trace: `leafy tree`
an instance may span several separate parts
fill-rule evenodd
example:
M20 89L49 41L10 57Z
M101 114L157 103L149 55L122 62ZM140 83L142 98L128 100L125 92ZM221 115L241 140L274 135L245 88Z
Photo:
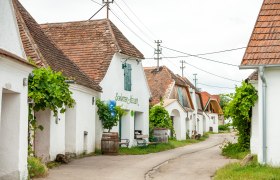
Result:
M221 94L219 95L220 99L220 105L223 110L224 112L225 110L225 108L229 103L232 99L234 95L235 94L230 93L232 94Z
M242 81L242 85L240 87L236 87L236 92L233 97L232 102L231 100L227 106L226 106L224 114L225 114L225 117L231 117L233 120L233 126L235 126L239 132L238 144L241 150L244 151L250 148L250 141L251 119L251 110L257 100L258 96L257 95L257 90L250 84L243 82Z
M173 128L172 121L168 112L168 111L165 110L163 106L159 105L155 105L157 106L153 106L150 110L149 115L150 126L150 130L153 130L155 128L167 128L173 130Z
M122 116L126 114L126 111L119 106L110 107L109 105L99 99L97 99L96 104L98 108L98 110L97 112L101 121L104 129L108 129L108 132L110 132L113 127L117 125L119 120L120 120Z

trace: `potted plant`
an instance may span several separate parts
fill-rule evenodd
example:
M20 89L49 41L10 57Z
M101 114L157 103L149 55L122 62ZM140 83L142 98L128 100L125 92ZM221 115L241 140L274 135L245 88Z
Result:
M111 132L112 128L115 126L117 126L118 122L125 113L125 109L124 111L120 106L116 106L116 102L115 101L111 101L105 102L98 99L96 103L98 108L97 114L99 115L99 119L102 121L102 125L104 130L107 130L107 132L103 132L101 142L101 148L102 154L117 154L118 152L119 146L119 142L118 133L116 132Z

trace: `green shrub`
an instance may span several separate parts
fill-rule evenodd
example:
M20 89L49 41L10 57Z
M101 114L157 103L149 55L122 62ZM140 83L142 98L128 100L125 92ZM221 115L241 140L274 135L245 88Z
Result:
M29 176L30 178L39 177L43 177L47 175L48 171L48 169L44 163L42 163L40 159L35 157L28 157L28 168Z
M229 131L229 129L228 125L219 125L218 127L219 131Z
M224 155L224 156L236 159L243 159L246 155L250 153L248 150L243 150L245 149L238 144L239 143L233 143L229 142L223 146L222 149L222 155Z

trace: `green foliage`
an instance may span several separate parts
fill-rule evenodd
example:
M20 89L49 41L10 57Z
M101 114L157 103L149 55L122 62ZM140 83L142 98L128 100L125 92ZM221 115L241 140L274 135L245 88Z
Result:
M224 167L223 168L218 170L215 175L214 180L273 180L280 179L280 168L274 168L269 166L261 165L257 162L257 158L255 157L253 161L247 165L245 166L241 166L240 163L235 163L229 164Z
M239 133L238 143L240 147L244 150L245 150L249 149L250 145L250 141L251 119L251 110L257 100L257 92L255 88L250 84L248 84L244 82L243 81L241 86L236 88L236 92L232 100L226 107L224 113L226 118L230 117L234 120L233 121L232 125L236 127Z
M168 111L165 110L163 106L155 105L157 106L153 106L150 110L149 115L150 126L150 130L153 130L155 128L164 128L173 129L172 121L168 112Z
M28 157L28 168L29 176L30 178L39 177L43 177L47 175L48 171L48 169L44 163L42 163L40 159L33 157Z
M244 150L238 143L234 143L228 142L222 149L222 155L230 158L237 159L243 159L246 155L250 153L248 150Z
M126 111L119 106L115 106L115 110L116 114L115 116L112 116L109 106L105 103L99 99L97 99L96 104L98 108L98 110L97 112L102 123L104 129L108 129L108 131L109 133L112 128L113 127L117 125L122 116L126 114Z
M229 125L227 124L225 125L219 125L218 128L219 131L229 131Z
M72 92L69 89L69 85L65 82L66 78L62 74L61 72L55 72L49 68L41 68L33 70L32 74L29 78L28 85L28 98L34 102L29 104L29 114L28 118L29 122L29 138L28 136L29 144L28 151L29 155L32 155L31 136L33 130L33 132L38 129L43 130L42 126L37 124L36 117L32 114L41 110L49 109L53 112L55 117L57 118L58 112L63 113L66 111L66 107L73 107L75 101L71 96ZM32 59L29 60L32 61Z
M232 99L234 95L235 94L229 93L231 94L221 94L219 95L220 99L220 105L224 112L226 106L227 106Z
M60 108L60 113L64 113L66 111L66 107L73 107L74 103L76 102L72 99L71 95L72 93L69 89L69 84L65 83L66 78L62 74L61 72L55 72L49 68L41 68L33 70L33 76L29 77L29 86L28 97L35 101L31 108L36 112L42 110L49 109L53 112L55 117L57 117Z

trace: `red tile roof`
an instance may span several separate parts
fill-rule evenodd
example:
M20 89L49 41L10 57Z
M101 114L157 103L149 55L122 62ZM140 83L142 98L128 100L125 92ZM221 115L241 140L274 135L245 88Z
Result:
M200 92L202 99L203 108L205 108L205 106L206 106L208 101L209 101L211 95L207 92Z
M162 98L163 100L170 97L167 97L170 95L173 89L173 86L176 85L186 88L187 96L190 106L189 108L194 109L193 102L192 102L188 86L184 80L179 76L175 75L172 71L165 66L161 66L158 72L156 68L157 67L152 67L144 68L144 69L146 76L152 95L152 100L151 104L155 104L159 103Z
M241 63L241 67L251 65L249 66L260 65L271 65L280 64L280 13L279 15L280 9L280 0L264 0L263 4L259 13L259 15L252 34L245 54Z
M56 43L58 47L62 49L65 54L73 61L89 76L97 82L100 83L104 77L107 71L113 57L115 53L120 53L132 57L139 59L144 59L143 55L121 32L110 20L106 19L100 20L83 21L75 22L67 22L61 23L45 24L41 25L41 26L49 37Z
M12 60L14 60L23 64L30 66L35 67L35 66L31 64L26 60L22 58L17 56L17 55L11 53L5 50L0 48L0 56L3 56L8 58Z
M159 103L161 99L165 99L168 98L169 93L170 94L173 87L172 87L175 83L168 69L164 66L162 67L160 67L160 71L158 73L155 68L155 67L144 68L144 69L148 83L152 96L152 100L151 104L153 105Z
M97 91L101 91L101 87L90 78L83 73L79 67L68 58L47 36L40 27L40 26L32 17L20 3L18 0L13 0L13 3L16 15L21 37L26 55L31 58L35 61L37 65L42 66L50 66L53 70L57 71L61 71L66 76L71 79L74 79L76 83L84 86L88 87Z

